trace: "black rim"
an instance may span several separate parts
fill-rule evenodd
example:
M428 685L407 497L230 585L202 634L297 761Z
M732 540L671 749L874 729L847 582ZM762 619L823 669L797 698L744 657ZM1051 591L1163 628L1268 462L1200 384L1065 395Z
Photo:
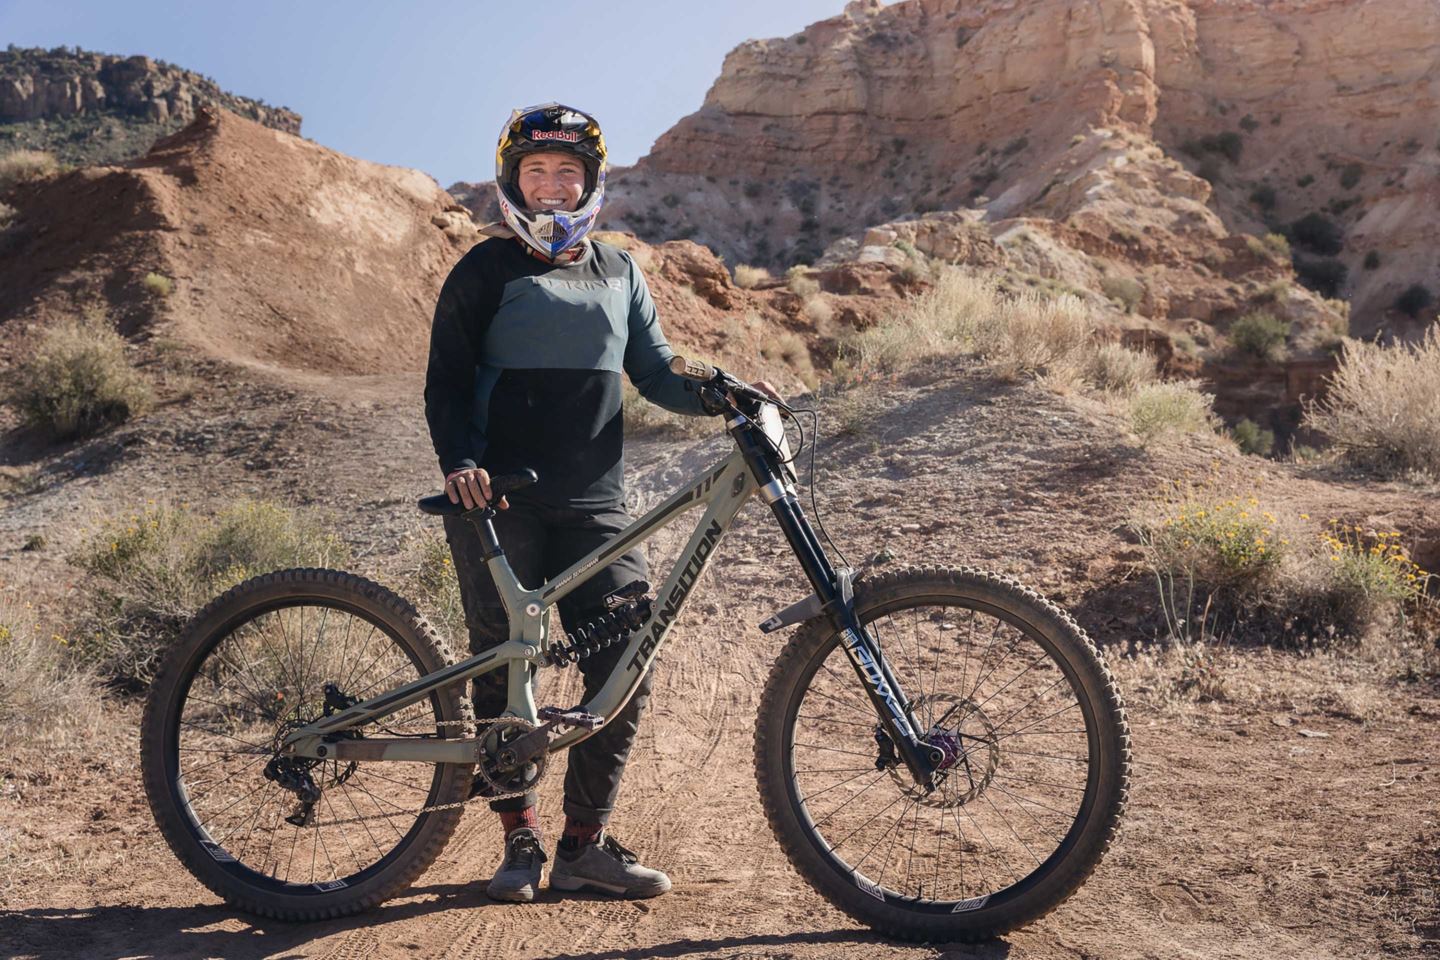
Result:
M898 599L861 613L913 705L918 727L927 732L937 724L955 758L943 784L929 796L914 786L904 768L876 769L885 747L876 737L878 720L835 636L828 639L809 663L786 708L783 770L790 806L808 842L829 868L876 902L943 916L1005 906L1043 883L1076 846L1093 809L1101 778L1098 722L1076 670L1041 631L1010 612L973 599L932 595Z
M361 885L390 866L413 844L432 815L414 812L439 801L447 771L444 765L399 763L343 764L322 761L306 772L323 789L306 826L284 820L300 812L300 796L265 776L280 728L313 720L323 713L323 685L327 680L352 697L370 696L428 672L418 654L389 625L359 607L331 597L284 597L252 606L226 621L193 653L169 706L163 756L167 790L192 841L224 872L254 888L296 896L321 896ZM434 720L445 717L438 696L434 695L382 721L386 728L435 732ZM324 667L321 650L304 651L306 620L324 641L331 626L340 648L330 670ZM226 691L226 695L199 697L197 683L208 687L199 692ZM251 648L237 641L249 628ZM427 766L428 788L416 773ZM269 739L258 735L273 726Z

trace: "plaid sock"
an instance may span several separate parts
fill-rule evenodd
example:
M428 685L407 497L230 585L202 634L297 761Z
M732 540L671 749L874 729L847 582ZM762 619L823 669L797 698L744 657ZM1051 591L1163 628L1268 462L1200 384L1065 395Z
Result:
M603 824L586 822L567 816L562 836L562 841L572 841L567 846L573 849L586 844L597 843L604 828Z
M499 813L504 833L508 837L510 833L519 828L530 828L539 838L540 832L540 826L536 807L532 805L518 811L504 811Z

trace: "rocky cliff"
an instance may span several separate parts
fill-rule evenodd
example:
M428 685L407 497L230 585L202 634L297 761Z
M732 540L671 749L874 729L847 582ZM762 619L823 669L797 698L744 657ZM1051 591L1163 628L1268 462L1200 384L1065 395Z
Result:
M199 105L214 104L273 128L298 135L302 117L291 110L227 93L208 77L145 56L121 57L64 48L49 50L11 48L0 53L0 152L16 149L39 149L56 154L63 162L78 164L119 161L143 154L158 137L173 132L194 119Z
M777 264L813 261L839 239L860 240L864 228L939 211L968 210L998 238L1020 225L1064 251L1028 258L1039 273L1094 288L1100 275L1120 272L1146 286L1142 312L1153 318L1224 322L1238 304L1222 239L1273 232L1291 237L1300 278L1317 293L1350 301L1357 334L1413 329L1416 320L1394 307L1399 294L1416 283L1440 291L1440 8L1430 0L1223 2L1216 0L905 0L887 7L874 0L855 0L840 14L788 38L746 42L732 51L700 110L664 134L637 166L615 178L609 223L651 239L687 235L737 261Z

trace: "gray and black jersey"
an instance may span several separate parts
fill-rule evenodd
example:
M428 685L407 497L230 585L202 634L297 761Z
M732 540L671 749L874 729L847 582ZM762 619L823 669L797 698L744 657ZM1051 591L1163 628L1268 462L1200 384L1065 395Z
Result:
M700 415L699 396L667 366L673 354L662 332L645 280L628 252L590 239L587 252L573 263L549 263L529 254L513 239L496 238L476 245L456 264L443 285L434 315L425 393L425 411L433 443L443 472L482 465L493 475L529 467L538 473L539 483L525 491L527 498L584 509L611 506L623 502L622 372L646 399L676 413Z

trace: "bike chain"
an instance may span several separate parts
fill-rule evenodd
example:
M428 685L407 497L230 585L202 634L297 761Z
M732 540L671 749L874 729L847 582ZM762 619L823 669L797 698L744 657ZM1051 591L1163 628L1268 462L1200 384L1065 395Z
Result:
M413 812L415 816L463 807L471 803L482 800L487 802L523 796L535 787L532 785L526 789L489 795L480 794L458 801L442 804L428 805ZM536 728L527 721L512 717L504 717L485 720L435 721L436 728L461 727L473 724L476 728L477 751L479 742L489 731L482 732L479 728L483 726L487 728L498 724L513 725L523 725L527 732ZM353 817L340 820L327 821L313 825L317 828L325 826L338 826L364 822L395 815L381 812L374 815ZM477 772L477 778L485 774ZM480 762L477 754L476 765Z

